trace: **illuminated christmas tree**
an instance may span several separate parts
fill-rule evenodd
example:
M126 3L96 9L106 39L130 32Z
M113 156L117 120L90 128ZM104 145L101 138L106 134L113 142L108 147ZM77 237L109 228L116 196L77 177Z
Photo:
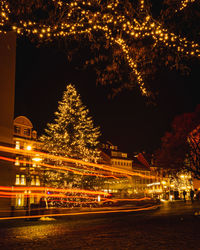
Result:
M100 137L99 127L94 127L92 119L89 115L89 111L83 104L81 100L80 96L73 85L69 84L64 92L62 100L59 103L58 109L55 113L55 118L53 123L47 124L47 129L45 129L45 134L40 138L43 143L43 149L51 154L73 158L80 159L84 161L95 162L99 159L99 152L97 148L98 140L99 135ZM82 188L86 186L91 186L91 180L94 184L96 177L87 178L82 175L73 174L72 172L55 170L49 169L45 171L44 178L46 186L61 187L67 186L70 187ZM56 162L57 166L58 165L64 166L65 163L61 162Z
M47 124L48 129L44 129L46 134L41 137L41 141L43 142L43 146L45 150L55 155L60 155L73 158L80 159L85 161L96 162L99 158L99 152L97 148L98 141L98 137L100 136L99 128L94 126L92 119L89 115L89 111L83 104L81 100L80 96L73 85L69 84L64 92L63 96L62 101L59 102L58 110L55 114L55 119L53 123Z

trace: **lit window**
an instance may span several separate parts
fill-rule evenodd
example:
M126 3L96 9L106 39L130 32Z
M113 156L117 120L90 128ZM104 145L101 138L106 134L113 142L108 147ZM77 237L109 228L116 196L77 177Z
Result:
M21 195L16 195L16 206L24 206L24 196L20 194Z
M21 185L25 185L26 183L25 175L21 175Z
M16 141L15 149L16 147L16 149L20 149L20 142L18 141Z
M19 157L16 157L15 166L19 166L20 165L19 161Z
M40 181L39 176L36 176L36 186L40 186Z
M16 178L15 185L19 185L20 183L20 176L18 175L16 175Z
M21 198L18 198L17 201L17 206L21 206Z
M31 176L31 185L35 185L35 176Z
M127 158L127 154L126 153L122 153L122 157Z

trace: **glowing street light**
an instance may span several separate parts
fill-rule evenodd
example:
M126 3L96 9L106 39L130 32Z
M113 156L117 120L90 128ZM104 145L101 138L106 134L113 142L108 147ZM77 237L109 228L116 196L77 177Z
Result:
M35 162L41 162L43 160L38 156L35 157L31 159Z
M30 145L29 145L25 148L29 151L33 150L32 149L32 146Z

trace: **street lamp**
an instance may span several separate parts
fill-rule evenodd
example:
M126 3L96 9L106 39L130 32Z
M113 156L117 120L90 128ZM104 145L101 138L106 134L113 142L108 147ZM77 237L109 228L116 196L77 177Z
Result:
M25 148L29 151L33 150L32 149L32 146L30 145L29 145Z
M38 163L42 161L42 157L41 159L38 153L33 159L32 157L32 161L35 161L33 162ZM48 204L46 196L47 191L46 190L45 188L45 196L44 200L45 200L46 207L48 210ZM44 181L44 185L45 187L45 182L47 181Z
M27 191L27 208L26 213L29 217L30 215L30 192L32 191L28 190ZM31 183L30 168L30 163L28 163L27 166L28 167L27 170L27 186L30 187ZM30 145L29 144L26 148L26 150L30 151L32 150L32 146ZM30 157L28 157L28 162L30 161Z
M37 154L33 159L32 157L32 161L37 162L38 163L42 161L42 160Z

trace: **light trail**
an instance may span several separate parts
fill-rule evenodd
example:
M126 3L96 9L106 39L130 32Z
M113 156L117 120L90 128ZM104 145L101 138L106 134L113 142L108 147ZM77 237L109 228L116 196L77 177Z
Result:
M131 176L138 176L143 178L154 179L158 177L154 176L148 176L143 174L137 173L130 171L113 167L111 166L100 164L88 162L71 158L69 158L61 156L57 156L41 152L37 151L31 151L23 149L17 149L9 147L1 146L0 147L0 151L5 152L16 154L24 155L29 156L36 157L34 156L38 155L43 158L54 160L60 160L65 162L69 162L86 166L94 168L94 167L97 168L109 171L110 172L122 174L126 176L126 177Z
M7 220L24 219L40 218L43 217L50 217L67 216L83 215L92 214L99 214L116 213L123 213L132 212L145 211L157 209L160 205L155 205L150 207L146 207L135 209L125 209L117 210L99 211L90 211L69 213L55 214L36 215L30 216L25 216L7 217L0 217L0 220Z
M58 170L63 170L72 172L79 175L86 175L99 177L104 178L109 178L120 179L115 176L111 175L107 176L106 175L94 174L89 173L81 172L77 170L74 170L68 167L64 166L55 166L55 165L53 166L48 164L42 163L39 164L39 165L44 167ZM22 160L18 159L14 159L6 157L4 157L0 156L0 159L5 161L14 162L14 163L16 162L24 164L31 164L32 166L33 162L31 161Z
M102 191L96 191L80 189L63 189L59 188L43 187L14 187L0 186L0 190L6 190L14 192L12 191L39 191L48 192L48 191L52 192L69 193L79 193L90 194L97 195L110 196L110 194Z

